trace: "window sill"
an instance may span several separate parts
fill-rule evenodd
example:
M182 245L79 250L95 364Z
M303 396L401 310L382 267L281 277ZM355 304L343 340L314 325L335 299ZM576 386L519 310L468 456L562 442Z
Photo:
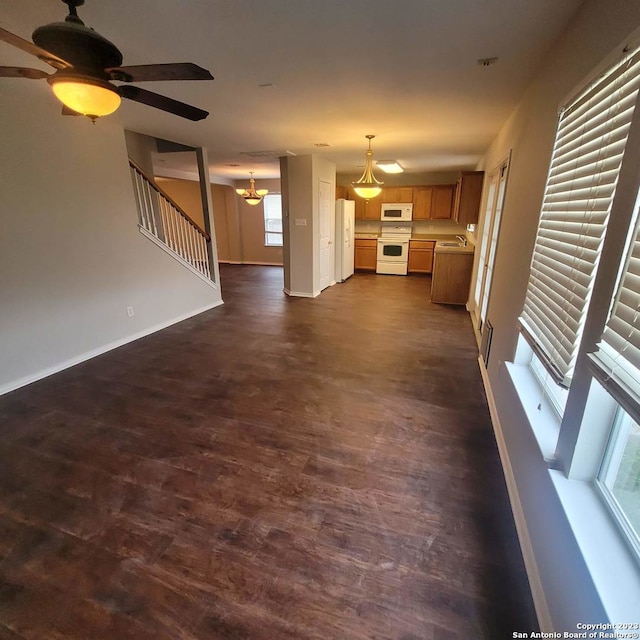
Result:
M555 453L560 427L560 419L547 398L543 394L538 381L528 365L516 364L506 362L506 368L519 400L528 420L542 456L547 463L551 465L555 462Z
M605 504L592 484L567 478L562 472L550 470L549 473L597 592L610 621L614 623L640 623L640 568L635 558L614 522Z
M594 485L587 482L569 479L563 472L550 468L548 472L579 550L605 612L612 623L640 623L640 567ZM555 462L555 452L560 426L560 419L546 398L541 399L541 389L538 381L528 365L505 363L507 371L544 460L552 468Z

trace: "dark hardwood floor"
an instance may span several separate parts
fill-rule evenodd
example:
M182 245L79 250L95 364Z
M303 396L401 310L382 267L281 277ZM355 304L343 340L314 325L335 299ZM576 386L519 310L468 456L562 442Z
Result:
M430 304L427 278L359 274L313 299L289 299L283 294L281 268L222 265L223 306L0 398L0 639L281 640L292 639L499 640L537 627L477 364L477 351L468 315L463 309Z

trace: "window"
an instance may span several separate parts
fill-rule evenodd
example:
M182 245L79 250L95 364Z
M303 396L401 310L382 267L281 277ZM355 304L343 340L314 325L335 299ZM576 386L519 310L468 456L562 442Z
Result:
M281 194L267 194L263 200L264 221L265 235L265 246L283 246L283 240Z
M562 110L545 190L525 302L520 321L523 333L544 365L560 385L569 387L579 347L591 293L637 96L640 64L640 52L622 61Z
M609 443L598 478L598 485L604 496L636 550L640 554L640 425L628 414L620 408L615 419Z
M636 199L634 222L627 237L625 258L619 274L617 288L597 352L592 357L597 367L596 374L600 372L606 386L612 390L612 395L621 399L628 398L631 402L640 406L640 190Z
M640 132L640 48L624 51L621 59L561 110L540 216L523 310L519 319L522 337L532 349L526 363L519 361L534 376L539 393L538 410L550 408L561 418L551 465L566 472L567 479L586 480L599 490L620 528L640 559L640 224L639 220ZM529 421L540 443L545 431Z
M552 408L559 417L563 415L568 395L568 390L562 387L553 380L549 373L535 353L531 352L531 359L529 365L539 383L543 396L547 398Z

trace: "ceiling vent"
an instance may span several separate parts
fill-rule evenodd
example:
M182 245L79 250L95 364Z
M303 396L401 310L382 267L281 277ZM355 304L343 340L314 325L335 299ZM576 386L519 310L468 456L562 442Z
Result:
M248 157L256 159L271 159L280 157L285 156L295 156L296 154L290 151L284 150L266 150L264 151L258 151L240 152L240 156Z

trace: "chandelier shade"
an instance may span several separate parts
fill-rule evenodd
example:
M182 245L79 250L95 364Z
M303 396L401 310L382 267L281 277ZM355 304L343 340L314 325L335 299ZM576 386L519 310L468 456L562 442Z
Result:
M369 145L366 154L366 158L365 171L359 180L352 183L355 193L362 198L369 199L377 196L381 193L383 182L376 179L373 173L372 166L372 161L373 153L371 149L371 140L376 136L372 135L365 136L369 141Z
M268 194L268 189L255 189L255 181L253 177L254 172L250 171L251 178L250 179L250 185L249 189L241 189L243 188L236 189L236 193L242 197L249 205L256 206L261 202L264 196Z

